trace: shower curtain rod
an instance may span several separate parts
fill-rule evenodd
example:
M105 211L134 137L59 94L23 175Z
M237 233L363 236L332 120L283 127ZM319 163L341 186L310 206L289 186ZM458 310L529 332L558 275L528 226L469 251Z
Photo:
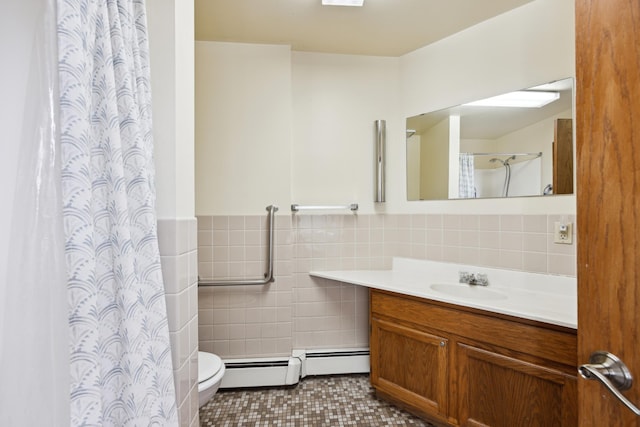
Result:
M541 157L543 152L516 153L502 152L487 152L483 153L481 152L479 153L461 153L459 154L464 154L480 156L532 156Z

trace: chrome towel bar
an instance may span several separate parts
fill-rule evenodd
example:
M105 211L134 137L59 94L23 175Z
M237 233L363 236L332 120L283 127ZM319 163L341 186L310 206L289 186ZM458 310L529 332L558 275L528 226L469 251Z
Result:
M274 262L274 228L275 214L278 210L278 207L274 205L270 205L265 208L268 212L268 250L267 271L264 275L264 279L232 280L216 280L198 279L198 287L229 286L262 285L264 285L274 281L274 270L273 266Z
M291 212L296 212L304 210L335 210L346 209L356 212L358 209L358 203L353 203L348 205L305 205L291 204Z
M467 154L477 156L531 156L535 156L535 158L541 157L544 154L541 152L524 152L520 153L512 152L471 152L467 153L459 153L462 154Z

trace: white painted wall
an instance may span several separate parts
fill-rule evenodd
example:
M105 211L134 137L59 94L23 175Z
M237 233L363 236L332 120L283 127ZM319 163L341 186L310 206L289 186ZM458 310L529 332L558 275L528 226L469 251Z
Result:
M506 135L496 140L494 151L501 152L509 151L524 152L542 152L542 188L548 184L553 183L553 148L551 143L554 139L554 126L556 118L571 118L571 111L566 111Z
M398 59L394 58L293 52L293 105L292 198L295 203L344 205L355 201L359 204L361 213L374 211L375 151L374 120L386 119L387 145L387 191L398 185L405 186L405 179L399 180L392 176L396 168L392 164L394 150L388 147L395 142L388 139L389 134L404 133L404 121L398 120Z
M449 163L448 191L449 199L457 199L459 196L459 186L460 164L459 158L460 152L460 115L449 115L448 155L447 159Z
M194 1L156 0L147 2L148 27L149 35L153 104L153 117L156 173L157 213L159 218L193 218L195 213L194 140Z
M427 112L438 110L469 101L575 75L574 26L574 0L537 0L406 55L401 58L400 69L401 110L400 115L404 118ZM460 213L473 211L479 213L575 213L575 196L556 196L552 198L526 198L505 200L406 202L406 190L404 186L388 188L389 209L395 212L427 212ZM396 142L391 144L393 157L404 157L404 129L389 137ZM394 165L394 169L388 172L394 175L402 175L404 168L403 164Z
M239 44L235 43L196 42L196 191L197 215L229 215L262 214L267 205L276 204L286 211L291 203L292 180L291 176L292 138L291 54L289 46Z
M197 167L197 214L256 214L272 201L284 207L291 202L303 204L338 204L358 202L362 213L380 212L397 213L429 212L448 213L575 213L575 196L533 199L407 202L405 118L483 97L575 75L573 0L538 0L399 58L289 52L287 47L197 42ZM387 120L387 203L373 204L374 174L373 122L376 118Z
M196 92L196 195L198 215L261 214L267 204L275 203L288 212L290 203L309 204L338 204L359 203L361 211L373 212L374 154L374 120L387 119L387 131L402 129L403 122L397 119L398 103L398 59L360 56L292 52L285 46L206 42L197 42Z
M509 189L509 196L518 196L539 195L543 194L544 183L541 178L542 168L541 158L537 158L532 160L513 164L511 167L511 177Z
M541 194L545 186L553 182L553 152L551 143L554 138L554 121L559 118L571 118L571 110L568 110L493 140L466 139L461 141L461 152L493 152L542 153L541 160L533 157L520 157L512 164L522 180L522 185L516 182L509 194L513 196ZM489 163L490 156L482 156L475 159L478 179L476 183L479 189L479 197L498 197L502 192L503 184L499 175L503 175L503 168L496 164ZM521 163L536 163L528 166ZM495 173L494 168L499 169L499 173ZM516 174L511 174L515 178Z
M406 153L407 157L407 187L408 197L412 200L416 200L420 199L421 189L420 177L421 175L421 135L415 134L407 139L407 149Z
M420 138L422 142L420 154L421 154L420 167L420 195L419 199L426 200L434 200L447 199L449 195L448 187L449 179L449 172L450 128L451 124L448 117L425 131Z
M543 189L541 174L542 169L540 157L532 160L512 164L510 168L509 197L542 195ZM493 197L502 197L504 193L506 171L504 165L499 167L487 169L475 169L475 182L478 198Z

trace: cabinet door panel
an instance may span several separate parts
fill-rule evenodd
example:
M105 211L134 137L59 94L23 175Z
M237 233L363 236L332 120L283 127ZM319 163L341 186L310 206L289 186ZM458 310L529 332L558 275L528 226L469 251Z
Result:
M577 425L576 379L561 372L459 343L457 349L459 367L458 378L459 402L458 407L460 411L459 418L461 425L470 426L502 426L506 427L525 426L561 427Z
M381 391L403 401L421 411L427 410L431 413L447 414L447 349L448 343L446 339L417 330L394 324L378 319L372 318L371 349L372 356L371 377L372 384Z

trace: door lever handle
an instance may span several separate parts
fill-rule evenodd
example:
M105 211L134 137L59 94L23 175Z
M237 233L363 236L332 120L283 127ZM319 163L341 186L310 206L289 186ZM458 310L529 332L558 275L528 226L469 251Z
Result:
M602 351L598 351L591 354L589 361L591 363L581 365L578 369L581 376L586 379L592 380L594 379L599 381L616 397L628 408L638 416L640 416L640 410L620 392L626 390L632 386L633 380L631 373L623 362L617 357L610 353Z

